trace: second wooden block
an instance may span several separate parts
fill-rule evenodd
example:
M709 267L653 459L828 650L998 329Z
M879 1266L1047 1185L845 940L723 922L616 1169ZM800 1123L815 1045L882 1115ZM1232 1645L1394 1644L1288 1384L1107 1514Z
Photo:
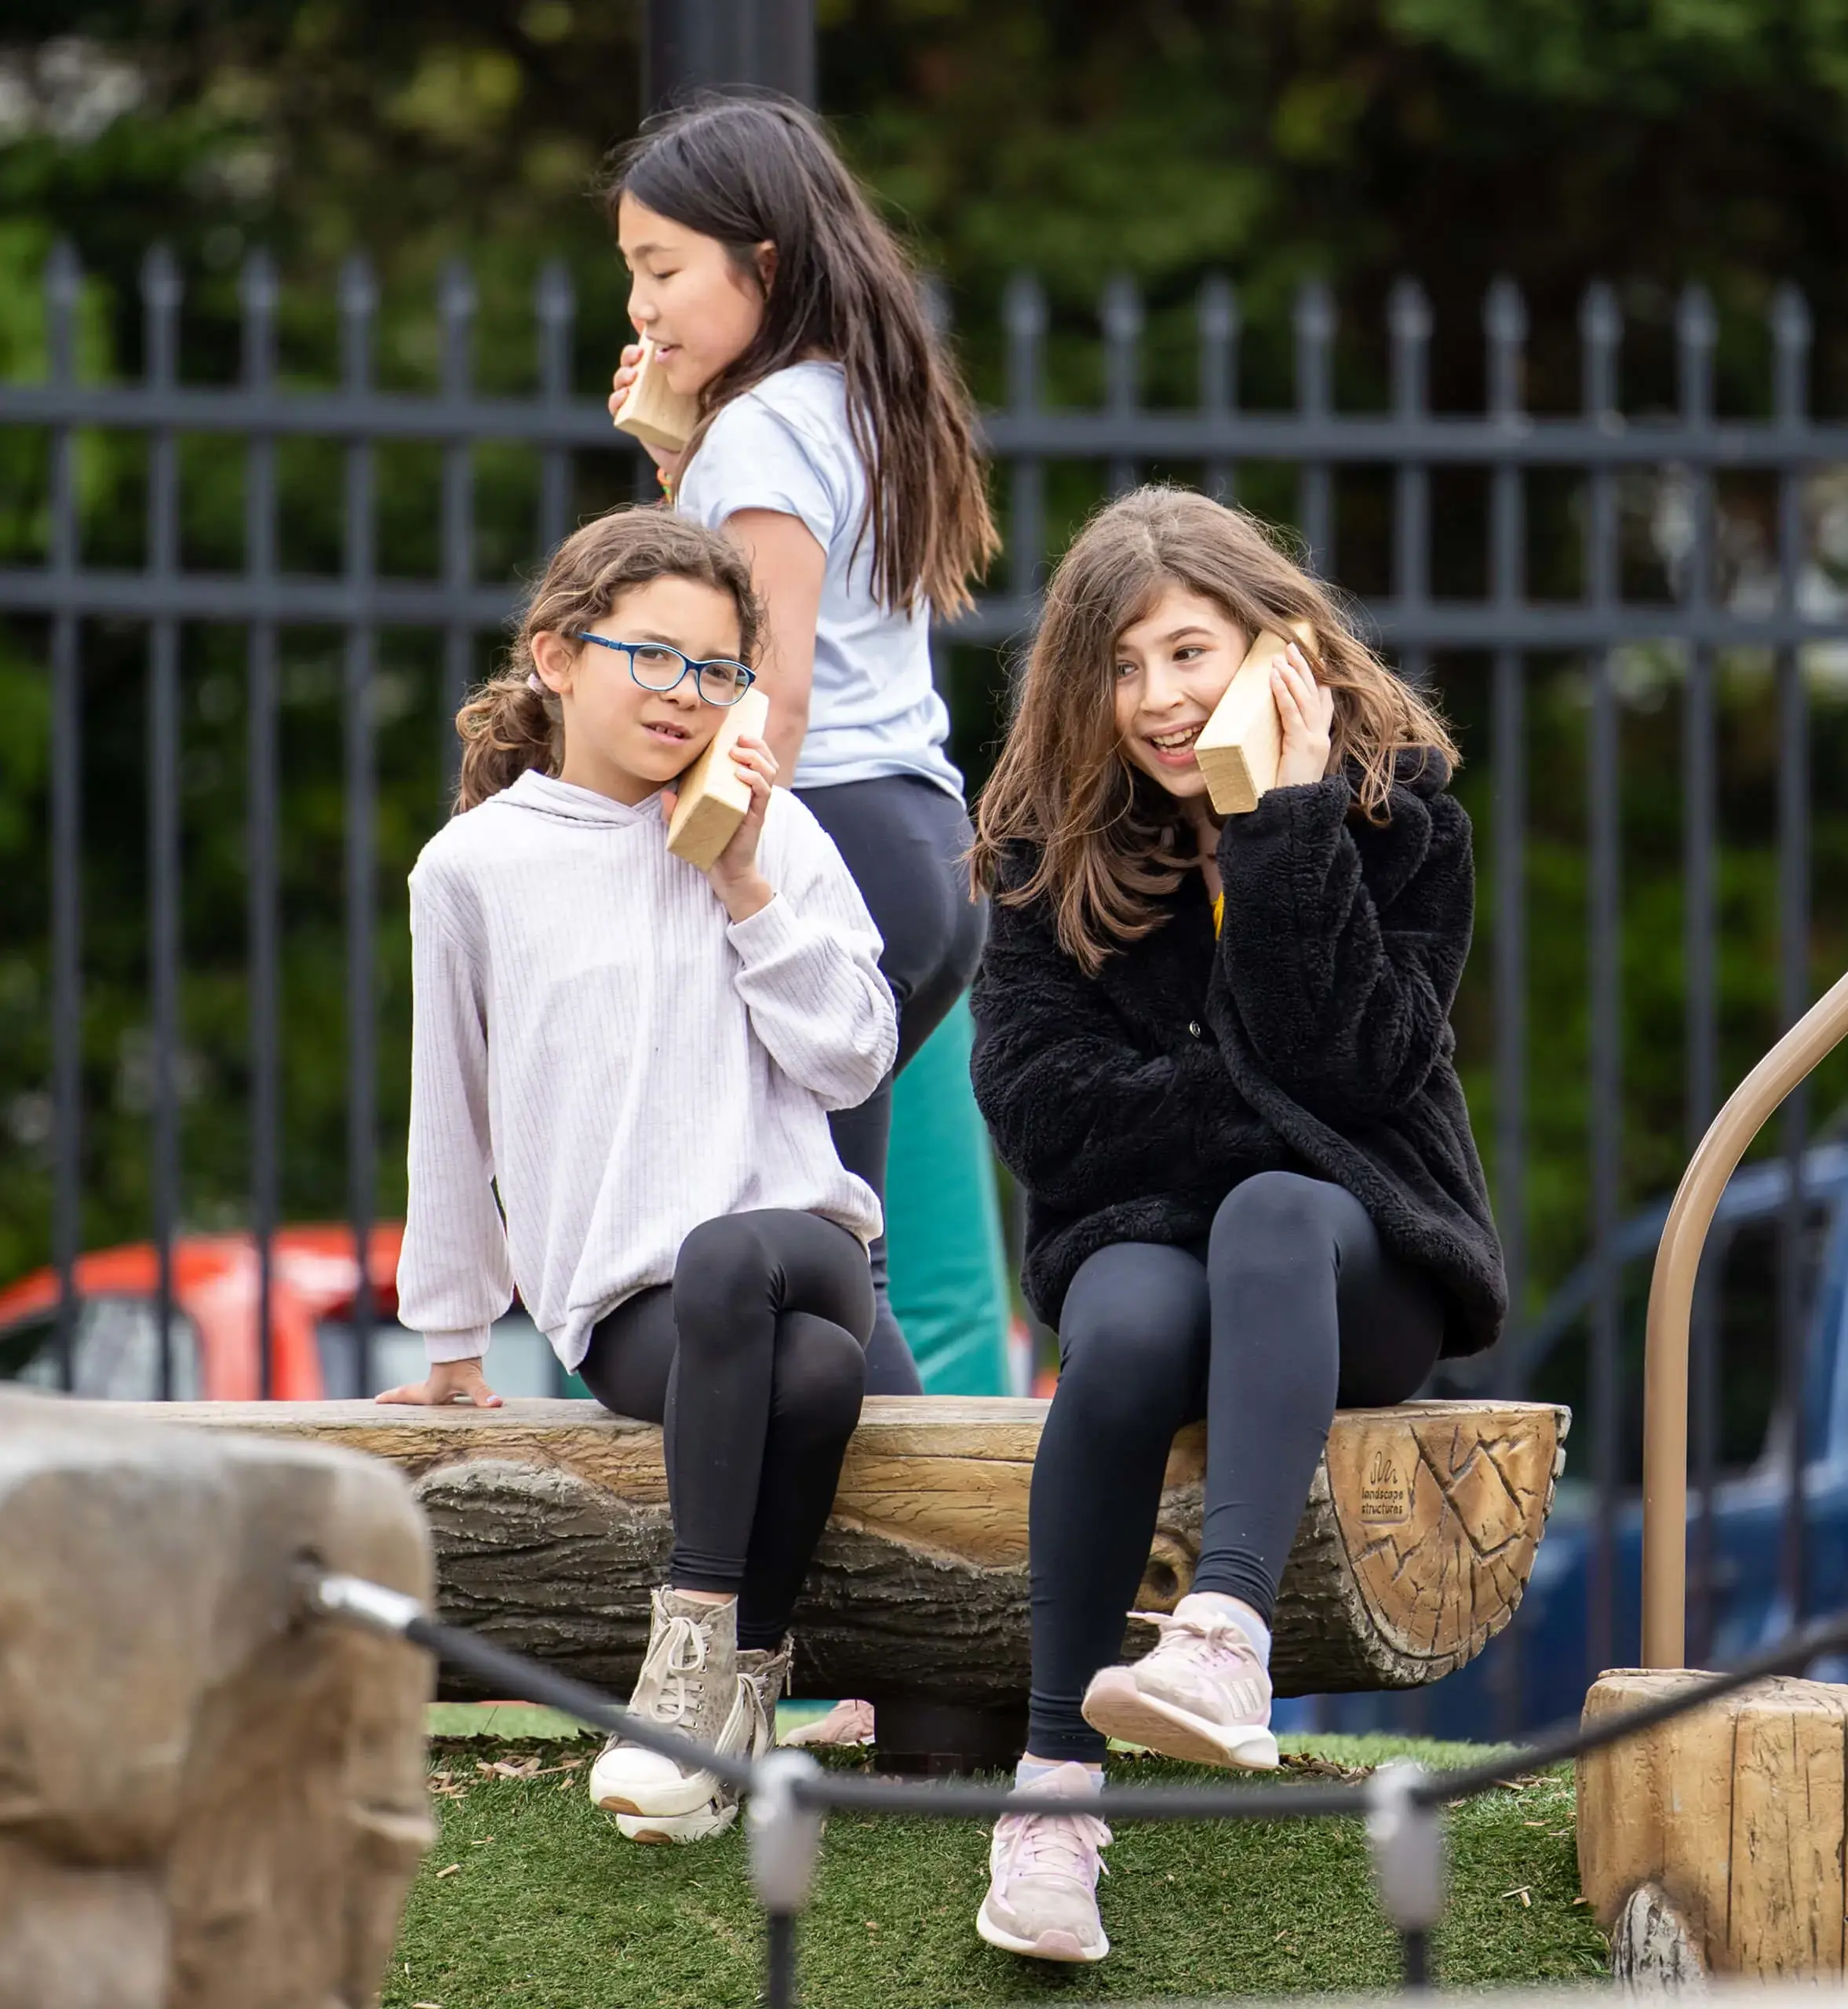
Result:
M1281 751L1281 728L1271 684L1271 660L1288 648L1290 636L1267 628L1256 636L1195 745L1196 759L1206 781L1213 808L1220 815L1248 813L1274 785ZM1292 623L1291 632L1306 654L1312 652L1313 632L1307 622Z
M641 342L642 355L637 375L614 419L614 425L646 445L675 454L683 450L699 420L698 399L672 391L661 374L653 342L644 336Z
M726 711L712 741L680 779L676 805L669 826L668 847L671 852L704 870L709 869L730 842L749 808L750 789L738 774L731 756L741 735L762 738L768 724L768 699L755 687Z

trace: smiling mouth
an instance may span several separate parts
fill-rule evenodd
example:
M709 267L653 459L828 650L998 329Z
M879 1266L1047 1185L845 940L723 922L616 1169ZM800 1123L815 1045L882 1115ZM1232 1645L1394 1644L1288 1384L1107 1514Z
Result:
M1197 724L1165 734L1146 735L1149 743L1160 753L1174 753L1190 749L1203 728L1203 724Z
M653 735L678 743L683 743L691 736L685 728L669 721L645 722L644 729Z

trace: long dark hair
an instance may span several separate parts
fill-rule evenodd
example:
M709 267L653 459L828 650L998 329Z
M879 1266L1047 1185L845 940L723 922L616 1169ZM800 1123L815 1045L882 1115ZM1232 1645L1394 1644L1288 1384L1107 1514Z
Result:
M1063 948L1093 976L1111 954L1160 925L1162 900L1191 866L1170 799L1124 759L1115 722L1113 687L1118 639L1173 585L1215 602L1249 637L1298 622L1310 627L1314 673L1334 697L1329 773L1350 772L1358 809L1375 823L1387 822L1398 756L1436 757L1453 771L1460 757L1432 704L1386 666L1350 624L1336 595L1295 560L1275 532L1250 513L1180 487L1149 485L1103 507L1080 532L1051 578L1003 750L978 804L971 866L976 886L994 888L1009 852L1021 846L1035 861L1030 877L997 892L1007 905L1048 902Z
M761 615L745 553L731 539L693 521L654 508L630 508L611 512L584 524L558 547L516 619L507 669L472 691L456 717L463 748L454 813L476 807L532 769L556 776L564 754L559 699L534 683L533 640L541 632L569 636L609 614L622 593L667 576L695 581L730 596L738 612L742 659L754 662L760 635Z
M684 228L720 241L754 281L756 246L774 245L777 260L759 332L747 348L705 387L690 455L719 410L775 371L816 355L839 363L845 375L850 425L867 481L868 503L859 535L872 535L874 592L887 608L909 607L922 596L947 613L968 605L968 577L982 571L999 548L975 445L973 411L959 374L928 325L913 265L833 150L816 118L794 101L770 93L707 96L647 121L640 136L616 154L604 195L613 224L623 195Z

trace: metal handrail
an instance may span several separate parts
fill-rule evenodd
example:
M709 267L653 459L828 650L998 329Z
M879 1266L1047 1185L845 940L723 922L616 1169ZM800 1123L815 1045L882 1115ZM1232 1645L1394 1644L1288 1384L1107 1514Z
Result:
M1658 1247L1648 1305L1645 1363L1642 1586L1642 1663L1647 1668L1686 1665L1686 1511L1689 1333L1696 1280L1706 1238L1726 1183L1760 1129L1787 1095L1848 1036L1848 975L1845 975L1773 1046L1730 1097L1697 1147L1676 1193Z

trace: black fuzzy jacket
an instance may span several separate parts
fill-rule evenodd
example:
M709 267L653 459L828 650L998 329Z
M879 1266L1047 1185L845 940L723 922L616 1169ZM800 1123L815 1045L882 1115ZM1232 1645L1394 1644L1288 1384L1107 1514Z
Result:
M1384 826L1365 820L1346 777L1276 789L1224 826L1217 855L1226 899L1218 942L1202 877L1187 873L1155 932L1113 954L1094 980L1060 948L1046 909L993 904L988 943L974 989L974 1089L1001 1154L1029 1196L1023 1287L1041 1317L1056 1327L1070 1281L1091 1253L1114 1242L1188 1243L1205 1237L1219 1201L1241 1180L1264 1169L1293 1169L1343 1185L1365 1205L1387 1249L1434 1276L1449 1297L1445 1354L1471 1354L1494 1343L1507 1307L1501 1252L1453 1056L1449 1012L1471 941L1474 883L1469 824L1441 760L1402 757ZM1027 876L1017 857L1003 885Z

